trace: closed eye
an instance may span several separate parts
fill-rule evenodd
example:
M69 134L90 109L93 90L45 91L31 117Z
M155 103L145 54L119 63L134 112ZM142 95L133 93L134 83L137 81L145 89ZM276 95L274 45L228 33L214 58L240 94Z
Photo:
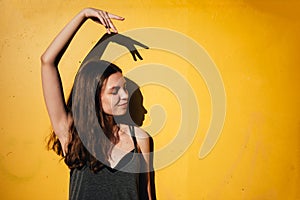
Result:
M110 93L114 95L118 94L118 93L121 88L120 86L115 86L110 89L112 92ZM124 91L128 92L127 91L127 87L126 83L124 83L123 87L122 87Z
M117 94L120 88L119 86L115 86L117 87L113 87L112 90L112 94L115 95Z

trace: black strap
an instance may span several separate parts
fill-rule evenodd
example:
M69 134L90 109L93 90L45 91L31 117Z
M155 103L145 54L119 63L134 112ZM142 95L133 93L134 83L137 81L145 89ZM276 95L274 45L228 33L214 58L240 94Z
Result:
M134 143L135 148L137 151L137 142L135 134L134 126L129 126L130 133Z

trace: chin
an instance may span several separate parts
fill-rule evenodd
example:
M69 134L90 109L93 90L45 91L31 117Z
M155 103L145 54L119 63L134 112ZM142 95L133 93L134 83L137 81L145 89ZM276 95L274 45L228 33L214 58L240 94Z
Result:
M126 114L126 109L122 110L119 110L117 111L112 115L117 116L121 116Z

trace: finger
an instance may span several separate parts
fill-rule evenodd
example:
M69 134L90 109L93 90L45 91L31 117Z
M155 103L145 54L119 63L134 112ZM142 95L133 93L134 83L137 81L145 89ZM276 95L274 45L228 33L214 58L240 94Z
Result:
M103 18L99 12L97 14L99 15L97 16L100 22L103 26L106 26L106 24Z
M131 51L130 52L135 62L136 60L137 62L137 59L135 55L135 52Z
M107 33L111 34L109 33L112 33L110 31L110 27L109 23L107 19L107 16L105 16L105 12L101 11L99 13L105 24L104 25L106 29Z
M109 24L103 11L100 11L99 14L103 20L104 22L104 26L109 27Z
M119 20L123 21L125 18L111 13L108 13L109 18L112 19Z
M142 56L141 56L137 50L135 51L137 52L135 52L137 56L140 60L143 60Z
M148 46L144 44L139 42L139 41L134 40L130 38L132 42L136 45L140 45L138 46L142 47L146 49L150 49L149 48Z
M149 49L149 47L135 40L134 41L135 45L138 45L146 49Z
M112 22L107 12L103 13L105 14L105 17L107 21L108 22L111 29L116 33L118 32L116 28Z

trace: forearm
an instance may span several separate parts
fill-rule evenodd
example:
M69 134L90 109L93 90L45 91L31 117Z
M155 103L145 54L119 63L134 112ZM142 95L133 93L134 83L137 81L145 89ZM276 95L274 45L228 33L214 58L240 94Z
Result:
M42 63L49 64L57 66L59 61L62 56L76 33L87 18L85 16L85 9L84 9L75 16L61 31L55 38L43 54L41 58Z
M53 129L56 134L60 140L65 140L66 134L68 130L67 115L65 108L65 101L63 93L63 89L61 84L60 75L57 67L60 59L62 55L63 55L69 44L78 30L87 18L85 16L85 8L75 16L61 31L55 38L43 54L41 58L41 69L43 92L45 101Z

